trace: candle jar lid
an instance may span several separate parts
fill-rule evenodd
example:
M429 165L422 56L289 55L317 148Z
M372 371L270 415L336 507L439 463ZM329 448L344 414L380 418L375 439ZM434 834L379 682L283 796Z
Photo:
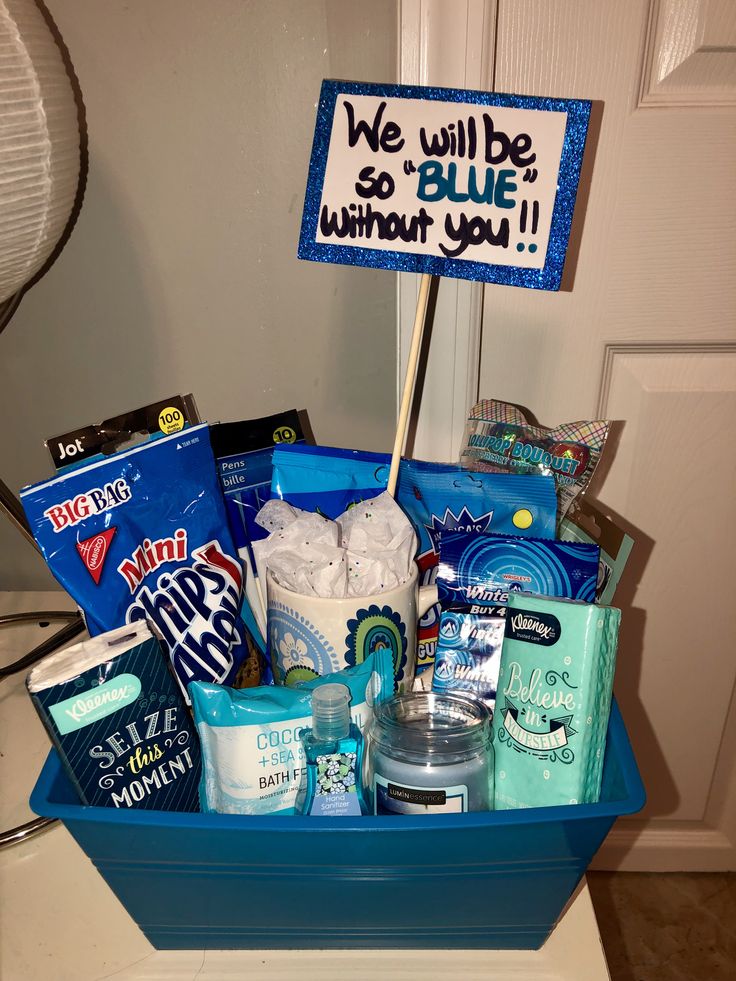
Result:
M459 762L488 751L492 739L491 718L488 708L481 702L455 695L424 692L410 692L397 695L384 702L374 706L374 715L370 730L370 738L376 748L389 757L412 762L439 765Z

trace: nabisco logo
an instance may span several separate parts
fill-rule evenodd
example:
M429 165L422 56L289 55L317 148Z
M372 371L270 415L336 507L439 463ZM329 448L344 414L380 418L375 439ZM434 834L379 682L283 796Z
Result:
M116 531L116 527L112 527L85 540L76 543L77 550L85 566L94 580L95 584L99 585L106 557L113 537Z
M90 571L94 572L100 567L104 558L105 539L103 535L99 535L85 543L87 547L85 555L85 560Z
M175 531L174 536L152 541L147 538L136 548L131 557L124 560L118 565L117 570L127 583L131 594L133 594L146 577L163 565L170 562L181 562L187 558L187 535L185 529L180 528Z

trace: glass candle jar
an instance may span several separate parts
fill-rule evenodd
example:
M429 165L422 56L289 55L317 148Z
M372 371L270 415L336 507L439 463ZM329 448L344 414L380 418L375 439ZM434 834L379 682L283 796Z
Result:
M374 814L429 814L486 810L493 809L493 756L490 712L484 704L456 695L421 692L412 692L398 695L374 707L374 715L368 734L368 782Z

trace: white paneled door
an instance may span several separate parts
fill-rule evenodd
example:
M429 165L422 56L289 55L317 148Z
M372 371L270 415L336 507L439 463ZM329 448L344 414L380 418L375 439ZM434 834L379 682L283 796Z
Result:
M736 868L736 609L732 571L736 554L736 204L736 4L729 0L514 0L452 2L402 2L402 81L464 85L525 94L594 99L593 126L564 291L554 294L508 288L441 282L415 448L418 455L457 456L464 410L477 394L523 404L545 425L603 416L620 422L595 494L631 526L639 544L618 599L624 613L616 688L648 792L648 806L640 817L620 821L598 858L599 866L662 870ZM411 309L412 278L402 280L400 314Z

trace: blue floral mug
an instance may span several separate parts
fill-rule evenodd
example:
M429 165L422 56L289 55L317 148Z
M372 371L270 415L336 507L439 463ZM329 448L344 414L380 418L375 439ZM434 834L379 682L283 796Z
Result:
M411 690L416 666L417 622L437 600L437 587L433 585L418 586L418 569L413 564L411 574L405 583L391 590L362 597L326 598L299 594L280 585L269 571L267 578L267 631L269 651L276 684L292 685L362 663L371 652L381 648L391 649L394 665L395 687L397 691Z

